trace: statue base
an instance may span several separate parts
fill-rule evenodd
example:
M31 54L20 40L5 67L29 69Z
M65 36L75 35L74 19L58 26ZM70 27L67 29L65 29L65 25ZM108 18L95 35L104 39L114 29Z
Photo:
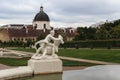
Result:
M59 58L57 59L40 59L42 60L30 59L28 62L28 66L30 66L33 70L35 75L36 74L43 74L56 73L61 73L63 71L62 68L62 62Z

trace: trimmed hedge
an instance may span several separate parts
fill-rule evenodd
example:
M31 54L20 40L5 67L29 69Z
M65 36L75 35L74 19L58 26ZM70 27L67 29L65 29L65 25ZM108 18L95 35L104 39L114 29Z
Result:
M92 48L90 49L97 48L106 48L111 49L112 47L117 48L119 48L120 46L120 40L86 40L84 41L76 41L66 42L62 45L59 47L66 48L77 48L75 49L82 48ZM23 46L23 42L2 42L4 43L0 42L0 47L21 47L19 46L24 47L25 47L30 45L31 44L29 43L34 44L34 42L24 43L24 44Z
M65 42L64 46L63 44L62 47L67 48L78 48L76 49L81 48L92 48L90 49L95 48L102 48L107 47L109 49L112 47L118 47L116 48L120 47L120 40L89 40L85 41L77 41Z

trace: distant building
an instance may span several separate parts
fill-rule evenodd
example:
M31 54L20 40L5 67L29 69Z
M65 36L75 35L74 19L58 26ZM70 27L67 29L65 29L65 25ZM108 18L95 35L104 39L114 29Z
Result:
M5 29L10 28L15 28L20 29L26 26L23 24L10 24L8 25L4 25L0 27L3 28L7 28Z
M35 41L36 41L37 37L44 34L45 35L49 34L49 32L52 28L50 25L50 21L49 17L44 11L42 6L41 5L39 13L36 14L33 20L32 25L17 24L13 24L5 25L1 26L0 33L0 39L2 42L6 41L6 42L10 41L14 41L18 40L16 41L21 41L25 42L30 39L30 40ZM74 38L76 34L74 33L76 33L76 29L70 28L60 28L58 29L54 29L56 34L55 33L56 37L58 35L60 30L63 30L63 34L64 32L66 36L68 41L74 40L72 39Z
M34 18L33 23L33 27L37 28L35 29L41 29L39 30L46 29L50 30L51 29L50 24L50 20L47 14L44 12L43 7L42 5L40 8L39 14L38 12Z

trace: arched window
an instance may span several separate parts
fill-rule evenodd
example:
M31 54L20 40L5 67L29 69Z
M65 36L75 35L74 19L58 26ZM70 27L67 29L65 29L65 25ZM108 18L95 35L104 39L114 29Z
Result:
M46 24L44 24L44 29L46 29Z
M35 24L34 28L37 29L37 24Z
M53 27L51 27L51 30L53 30Z

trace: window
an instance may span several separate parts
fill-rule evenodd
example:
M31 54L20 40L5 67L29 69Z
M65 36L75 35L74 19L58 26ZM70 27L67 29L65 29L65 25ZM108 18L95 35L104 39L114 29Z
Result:
M19 41L20 39L21 38L16 39Z
M34 37L33 40L34 42Z
M15 37L14 40L15 41L16 41Z
M46 29L46 24L44 24L44 29Z
M51 30L53 30L53 27L51 27Z
M23 41L23 38L20 39Z
M37 24L35 24L34 28L37 29Z

